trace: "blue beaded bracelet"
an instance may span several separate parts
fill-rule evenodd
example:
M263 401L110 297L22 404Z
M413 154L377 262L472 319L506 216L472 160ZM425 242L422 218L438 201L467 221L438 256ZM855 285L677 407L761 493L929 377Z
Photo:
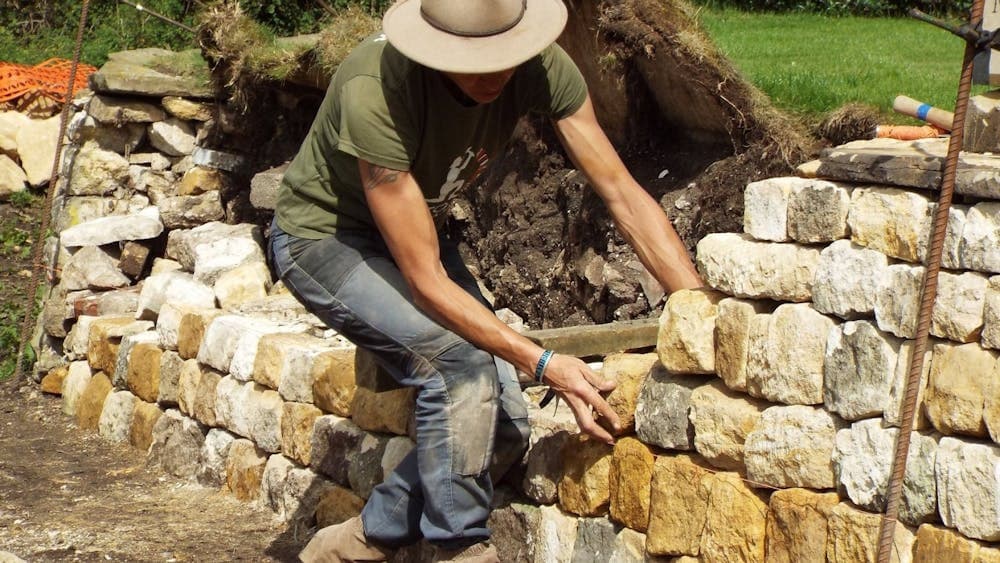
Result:
M541 382L547 365L554 353L554 350L544 350L540 357L535 370L535 374L536 381Z

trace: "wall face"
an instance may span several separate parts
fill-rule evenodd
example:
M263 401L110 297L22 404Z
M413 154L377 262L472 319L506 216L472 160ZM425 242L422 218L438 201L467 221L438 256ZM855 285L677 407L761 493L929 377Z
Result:
M531 448L500 494L517 493L493 512L494 541L505 561L638 561L661 556L687 561L872 561L908 367L933 200L924 192L886 186L779 177L747 186L745 232L709 235L698 246L697 263L710 289L672 294L662 315L656 353L609 355L600 369L620 383L608 399L627 427L613 448L582 439L566 408L531 409ZM59 227L62 250L52 257L62 274L42 317L54 366L42 383L62 393L65 413L112 442L130 442L170 472L266 505L286 520L328 526L358 513L369 493L413 447L411 421L414 393L388 383L368 355L323 326L272 279L264 259L264 232L254 224L231 224L231 201L220 194L245 191L228 168L237 156L201 149L200 124L213 118L211 106L193 98L99 95L77 116L75 157ZM914 433L893 557L899 561L1000 561L1000 382L1000 204L983 201L953 208ZM250 201L267 201L276 173L255 179Z

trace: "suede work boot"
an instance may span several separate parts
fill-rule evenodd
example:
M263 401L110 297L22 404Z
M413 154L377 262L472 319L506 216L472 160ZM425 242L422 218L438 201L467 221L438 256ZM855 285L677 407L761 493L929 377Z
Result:
M393 554L393 550L376 546L365 538L361 516L356 516L342 523L324 528L318 531L299 555L299 559L304 563L342 563L365 562L384 562Z
M498 563L500 562L496 548L484 542L463 548L452 550L437 548L433 562L492 563Z

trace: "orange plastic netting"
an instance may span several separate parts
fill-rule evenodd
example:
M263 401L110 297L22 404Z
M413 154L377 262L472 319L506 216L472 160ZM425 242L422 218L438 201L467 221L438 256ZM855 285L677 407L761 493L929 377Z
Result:
M70 60L53 58L33 66L0 62L0 103L20 98L27 95L45 97L61 103L65 101L65 94L72 64ZM89 65L79 64L74 83L74 90L78 91L87 87L87 78L98 69Z

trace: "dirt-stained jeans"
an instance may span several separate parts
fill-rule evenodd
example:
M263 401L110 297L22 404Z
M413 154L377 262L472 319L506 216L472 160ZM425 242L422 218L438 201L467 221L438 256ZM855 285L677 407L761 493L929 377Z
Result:
M423 537L440 547L459 547L489 538L487 525L493 488L491 478L498 478L522 456L530 433L526 408L513 366L481 350L435 322L416 307L406 283L377 231L343 231L319 241L289 235L273 224L269 250L273 266L292 293L315 315L360 347L366 348L399 383L417 388L415 415L417 445L384 482L375 488L362 513L366 537L388 546L407 546ZM451 279L485 304L476 282L463 263L454 242L441 237L441 260Z

